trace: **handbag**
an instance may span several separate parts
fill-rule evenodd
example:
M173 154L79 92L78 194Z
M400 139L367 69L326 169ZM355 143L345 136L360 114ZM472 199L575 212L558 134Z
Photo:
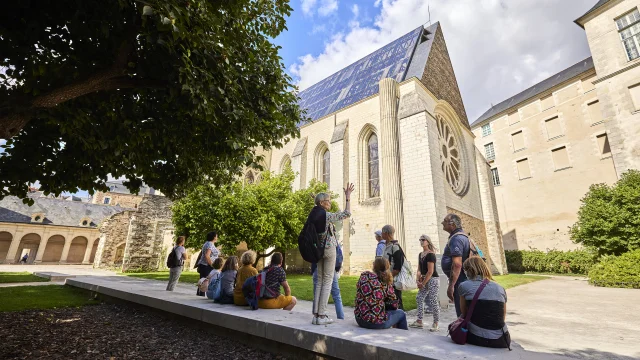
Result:
M417 282L416 284L415 274L413 273L411 264L406 257L403 250L404 260L400 273L394 278L393 282L394 288L403 291L413 290L417 288ZM402 250L402 249L398 244L397 246Z
M476 304L478 300L480 294L487 285L489 281L488 279L484 279L479 287L475 292L474 297L466 314L465 318L459 318L452 322L448 327L448 334L455 343L462 345L466 344L467 338L468 329L467 327L469 323Z

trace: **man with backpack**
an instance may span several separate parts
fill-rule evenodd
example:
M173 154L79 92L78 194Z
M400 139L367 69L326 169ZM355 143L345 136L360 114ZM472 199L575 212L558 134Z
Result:
M455 214L448 214L442 222L443 230L447 231L450 235L442 256L441 266L445 274L449 279L449 283L447 291L447 295L450 300L454 302L456 313L458 317L461 315L460 304L460 297L458 289L459 284L468 279L462 270L462 265L468 258L470 254L470 241L463 231L460 217Z
M391 225L385 225L381 231L382 238L386 241L386 245L384 253L384 257L389 261L391 273L395 279L401 272L405 259L405 254L395 238L394 240L395 228ZM402 291L394 285L394 289L398 302L398 309L403 310Z
M184 260L186 260L187 255L184 246L185 240L185 236L179 236L176 242L176 246L172 250L168 257L167 262L167 266L170 272L169 281L166 290L169 291L173 291L180 277L183 268Z

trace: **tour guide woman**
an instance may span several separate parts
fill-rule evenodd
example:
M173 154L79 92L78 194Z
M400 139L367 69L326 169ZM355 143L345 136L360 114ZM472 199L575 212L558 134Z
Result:
M344 211L334 213L328 212L331 206L331 196L327 193L320 193L315 196L315 205L308 217L307 222L312 222L317 231L323 231L318 234L325 247L323 258L318 261L317 268L318 280L315 289L313 304L313 317L312 324L319 325L331 324L334 321L327 316L327 305L335 270L336 256L336 248L339 244L336 238L334 223L350 217L350 196L354 189L354 185L350 183L344 190L346 205Z

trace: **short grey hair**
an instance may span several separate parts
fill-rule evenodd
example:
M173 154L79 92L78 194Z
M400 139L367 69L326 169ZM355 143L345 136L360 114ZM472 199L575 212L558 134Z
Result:
M461 219L458 215L450 213L447 216L451 222L453 222L457 229L458 228L462 228L462 223Z
M395 233L395 228L391 225L386 225L382 227L382 233L386 233L392 235Z
M330 194L323 192L319 193L315 196L315 205L320 205L321 202L326 200L330 200L331 198Z

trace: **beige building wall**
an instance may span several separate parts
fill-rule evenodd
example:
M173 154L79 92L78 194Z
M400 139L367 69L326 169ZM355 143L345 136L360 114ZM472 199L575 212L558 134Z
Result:
M599 111L601 102L592 83L596 78L594 71L590 70L535 97L513 107L473 127L476 147L489 160L491 169L497 169L500 183L495 185L495 195L505 249L554 249L565 250L577 247L569 238L568 229L576 221L580 200L594 183L614 183L617 178L611 154L605 147L607 132ZM483 136L482 125L490 124L491 134ZM492 143L495 155L493 161L485 146ZM613 146L612 139L607 140Z
M597 95L601 100L602 104L601 108L604 121L604 126L609 136L614 162L618 175L630 169L640 169L640 102L640 57L630 60L622 43L620 34L616 26L616 20L633 10L640 8L640 0L614 0L609 2L579 21L584 27L598 77L594 81L596 87Z
M125 194L110 192L96 192L92 200L92 204L99 204L113 206L120 206L124 208L137 208L142 200L144 196L140 196L131 194ZM109 199L108 204L104 202L107 197Z
M99 239L98 229L82 227L58 226L38 224L8 223L0 223L0 262L5 264L18 263L25 252L29 254L28 263L69 264L89 264L93 263Z

